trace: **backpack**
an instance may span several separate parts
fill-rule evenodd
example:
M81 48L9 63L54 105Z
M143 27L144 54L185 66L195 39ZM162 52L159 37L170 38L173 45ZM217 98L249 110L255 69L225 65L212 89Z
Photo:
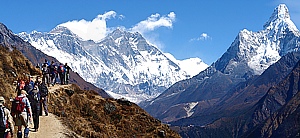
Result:
M34 87L34 82L32 81L28 82L27 81L27 85L26 83L24 90L25 89L27 93L28 91L28 93L32 91Z
M20 114L24 111L25 107L25 103L22 101L24 97L16 97L13 102L12 105L12 112L18 114Z
M65 71L65 69L63 65L59 65L58 68L57 72L58 71L60 73L64 73Z
M7 118L5 116L5 110L4 112L5 108L6 107L0 107L0 132L4 132L6 129L7 128L8 128Z
M45 83L41 83L43 84L40 84L39 88L40 94L41 97L45 97L48 96L48 89Z

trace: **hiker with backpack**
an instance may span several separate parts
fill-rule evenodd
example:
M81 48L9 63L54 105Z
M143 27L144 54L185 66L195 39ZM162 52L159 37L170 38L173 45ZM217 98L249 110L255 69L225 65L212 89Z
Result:
M22 126L24 126L24 138L28 138L29 130L28 126L29 124L29 120L31 123L32 118L32 114L31 107L29 100L26 96L27 96L27 92L25 90L21 90L21 94L15 98L12 104L12 115L15 119L15 125L18 126L17 136L18 138L22 138Z
M48 116L48 108L47 104L48 98L48 89L45 83L41 83L39 86L40 96L40 106L39 115L42 116L42 107L44 107L44 111L46 116Z
M49 66L50 72L51 82L52 86L54 86L56 82L57 74L57 67L54 63L54 62L53 60Z
M65 68L63 64L61 62L59 66L58 65L58 70L57 71L60 79L61 85L64 85L65 84L64 80L65 72Z
M34 127L34 131L37 132L39 127L39 121L40 105L40 94L38 86L38 84L36 84L33 90L29 93L28 92L28 96L27 96L30 102L32 110L33 119Z
M34 86L37 86L35 85L39 86L41 83L41 81L39 81L40 76L36 76L36 80L34 82Z
M50 81L50 71L47 63L44 63L42 67L42 82L46 83L46 85L47 83L49 87Z
M5 101L4 97L1 96L0 99L0 138L4 138L13 137L14 130L14 126L13 117L12 117L10 112L9 109L8 109L3 105L5 105Z
M17 95L20 95L21 93L21 89L22 91L25 87L25 82L23 78L18 78L17 83L16 89Z
M32 79L33 79L33 76L29 76L29 77L25 84L25 89L27 93L29 93L33 90L34 86L34 83Z
M48 67L50 64L46 58L44 61L44 65L45 63Z
M70 76L69 74L71 69L70 66L66 65L68 64L66 62L64 66L65 70L65 74L63 75L65 75L64 80L65 84L69 84L69 80Z

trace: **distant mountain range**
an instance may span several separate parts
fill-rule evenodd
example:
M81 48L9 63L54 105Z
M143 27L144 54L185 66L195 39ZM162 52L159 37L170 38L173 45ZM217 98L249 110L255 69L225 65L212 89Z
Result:
M206 68L208 66L201 59L197 58L189 59L181 61L177 60L170 54L165 54L156 47L149 44L145 38L140 34L136 32L134 33L119 29L115 30L98 43L91 40L85 41L79 37L66 27L58 26L51 31L46 33L44 33L35 31L29 34L25 33L18 34L21 38L30 43L36 48L54 57L63 63L69 63L72 69L89 82L111 94L114 98L126 97L130 100L137 103L157 96L173 84L178 81L190 78Z
M254 32L245 29L239 32L232 44L218 60L208 67L198 58L181 61L176 60L172 55L161 52L158 48L149 44L140 34L117 29L111 33L100 42L84 41L66 27L58 26L48 33L34 32L30 34L22 33L18 34L22 39L14 35L2 25L0 29L0 44L8 45L11 50L16 46L23 53L34 63L40 63L45 56L41 51L55 57L62 63L70 63L74 71L88 81L111 92L114 97L127 96L131 100L136 102L153 116L167 123L184 137L299 137L300 128L299 115L299 94L300 84L299 80L300 56L300 32L291 20L287 6L281 3L274 11L270 18L264 25L262 31ZM199 71L185 69L187 62L192 68L199 69ZM23 39L31 43L34 47L28 43L24 43ZM72 80L77 83L77 80Z
M287 7L282 3L274 11L271 17L265 24L263 30L256 32L249 31L245 29L240 32L234 41L224 54L219 59L206 69L190 79L177 82L155 99L141 103L142 107L146 109L150 114L173 126L184 137L240 137L245 136L275 113L283 109L286 105L298 92L294 92L282 91L282 93L289 93L289 96L278 99L280 97L273 97L273 101L269 99L263 101L271 105L266 105L261 103L268 91L274 87L289 87L290 85L276 85L285 80L299 60L300 33L291 20ZM267 128L260 127L255 130L255 136L266 136L259 131ZM268 108L269 107L273 109L270 112ZM296 81L292 84L297 86ZM272 125L268 123L265 125Z

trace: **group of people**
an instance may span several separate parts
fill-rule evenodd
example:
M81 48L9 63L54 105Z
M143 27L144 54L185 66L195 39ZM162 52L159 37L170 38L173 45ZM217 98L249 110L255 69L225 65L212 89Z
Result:
M12 101L12 106L10 111L5 105L5 101L4 97L0 96L0 138L13 137L14 133L14 126L18 127L17 133L17 137L20 138L23 136L26 138L29 134L29 123L33 123L34 127L33 131L37 132L39 127L39 116L42 116L42 110L44 109L45 116L48 116L48 108L47 104L48 98L48 90L47 86L49 87L50 85L54 86L59 80L61 85L69 84L69 79L70 75L69 75L71 68L65 62L65 65L61 64L55 64L53 60L50 64L45 58L45 62L42 64L42 68L37 65L37 68L40 68L42 72L42 81L39 81L39 76L37 76L35 81L33 81L33 76L26 77L22 78L18 78L16 88L17 96L14 98L11 97L10 101ZM24 132L22 132L22 127L24 127Z
M69 84L69 79L70 75L69 74L71 69L66 62L64 66L62 63L61 63L57 65L53 60L51 63L49 63L46 58L45 61L42 65L41 69L43 77L42 78L42 82L46 83L49 87L51 83L52 87L53 86L58 82L58 78L60 80L60 84L62 85ZM39 68L41 68L38 65L36 66Z
M20 138L23 136L22 127L24 127L24 138L28 137L29 131L29 123L33 123L34 127L34 131L37 132L39 127L39 116L41 116L44 107L45 116L48 116L48 108L47 104L48 94L48 89L45 83L39 81L39 77L37 76L35 81L33 81L33 77L31 76L27 79L19 78L17 82L16 93L17 91L17 97L9 99L12 103L11 112L5 105L5 101L4 97L0 96L0 138L13 137L14 130L14 126L18 127L17 133L17 137Z

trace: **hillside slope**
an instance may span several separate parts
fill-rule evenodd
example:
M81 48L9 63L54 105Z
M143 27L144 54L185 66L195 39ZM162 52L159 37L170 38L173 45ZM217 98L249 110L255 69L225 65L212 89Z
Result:
M146 112L135 104L123 99L116 100L114 99L107 99L103 98L93 91L86 91L82 90L74 84L70 86L65 88L61 88L56 90L50 95L50 99L49 108L55 115L60 116L63 121L71 130L84 137L143 137L159 137L163 135L167 137L180 137L176 132L171 130L168 126L163 124L158 120L152 117ZM68 95L68 91L74 91L73 95Z

